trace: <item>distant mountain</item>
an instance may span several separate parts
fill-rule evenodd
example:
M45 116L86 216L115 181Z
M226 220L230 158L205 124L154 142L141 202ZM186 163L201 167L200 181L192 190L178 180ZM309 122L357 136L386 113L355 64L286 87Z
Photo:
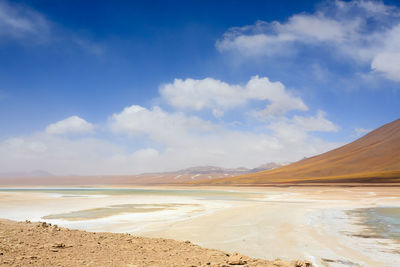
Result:
M207 175L211 174L213 175L222 174L226 176L229 175L229 176L234 175L250 173L267 170L276 168L284 165L282 164L270 162L259 166L255 168L251 169L243 167L235 168L225 168L214 166L201 166L193 167L176 171L171 173L182 174L194 174Z
M258 184L281 183L322 183L331 182L335 183L340 182L344 183L353 182L375 183L384 182L400 182L400 118L381 127L350 143L344 146L316 156L304 159L289 165L274 169L255 173L240 175L239 176L212 180L205 182L212 184Z
M262 170L270 169L281 165L274 163L267 163L254 169L250 169L242 167L238 168L225 168L213 166L198 166L171 172L147 173L135 175L116 175L94 176L77 176L73 175L65 176L59 176L55 177L49 173L42 171L36 171L28 173L16 173L0 174L0 185L130 185L174 184L185 183L195 181L209 180L217 178L230 177L246 174Z
M282 164L270 162L271 163L267 163L259 166L259 167L251 169L250 172L250 173L259 172L261 171L273 169L286 165L287 164Z
M184 183L194 181L211 180L211 179L227 177L232 177L240 175L247 174L257 171L270 169L281 165L273 163L268 163L253 169L249 169L244 167L234 168L225 168L214 166L200 166L192 167L176 171L170 172L151 173L147 173L136 175L131 178L131 182L134 182L138 184L167 184Z
M246 173L250 170L244 167L240 168L229 169L220 167L212 166L196 166L198 167L193 167L181 170L172 173L187 174L211 174L222 173L220 174L229 173Z
M54 175L46 171L40 170L33 170L35 171L27 172L14 172L0 173L0 178L16 178L33 177L53 177Z

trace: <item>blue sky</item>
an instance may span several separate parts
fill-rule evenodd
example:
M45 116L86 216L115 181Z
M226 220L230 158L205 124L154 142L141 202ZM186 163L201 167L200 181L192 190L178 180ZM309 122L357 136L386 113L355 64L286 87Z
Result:
M28 171L42 169L58 174L119 174L170 170L199 165L239 166L254 167L266 162L290 162L328 150L350 141L373 129L398 118L400 109L400 7L397 1L126 1L0 1L0 172Z

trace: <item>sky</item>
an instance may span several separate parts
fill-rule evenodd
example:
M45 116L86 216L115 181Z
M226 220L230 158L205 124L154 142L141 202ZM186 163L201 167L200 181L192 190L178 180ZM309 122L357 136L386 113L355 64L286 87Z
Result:
M287 163L324 152L359 138L375 128L399 118L400 110L400 1L288 1L102 1L0 0L0 173L42 170L59 175L133 174L144 172L169 171L195 166L210 165L232 168L242 166L252 168L268 162Z

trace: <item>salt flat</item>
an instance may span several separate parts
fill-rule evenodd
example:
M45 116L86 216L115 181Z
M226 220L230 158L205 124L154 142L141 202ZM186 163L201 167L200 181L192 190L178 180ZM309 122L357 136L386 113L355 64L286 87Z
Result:
M172 187L156 188L152 187L135 189L126 188L70 189L0 190L0 218L19 220L45 221L65 227L100 232L127 232L142 236L170 238L178 240L189 240L201 246L232 252L236 251L254 257L268 259L280 258L289 260L295 258L311 260L316 266L400 266L399 244L395 239L366 236L366 227L359 218L350 216L347 210L371 207L400 207L400 188L396 187L287 187L243 188L213 187L202 188Z

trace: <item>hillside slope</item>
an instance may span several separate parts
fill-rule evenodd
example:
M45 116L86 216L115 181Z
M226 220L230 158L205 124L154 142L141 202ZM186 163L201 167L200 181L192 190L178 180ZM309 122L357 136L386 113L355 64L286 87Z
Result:
M296 162L292 164L271 170L228 178L217 179L206 182L210 184L257 184L280 183L321 182L400 182L400 118L375 130L349 144L322 154Z

